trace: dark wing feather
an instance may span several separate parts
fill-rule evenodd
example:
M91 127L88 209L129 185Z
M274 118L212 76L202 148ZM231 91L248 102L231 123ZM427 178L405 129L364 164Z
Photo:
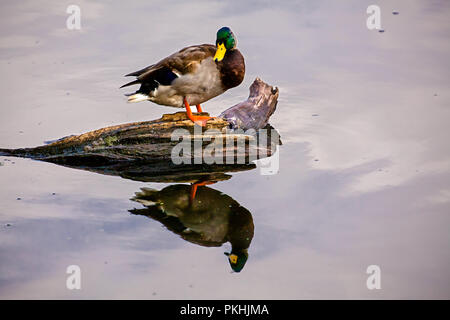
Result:
M137 80L131 82L126 84L122 87L140 83L141 87L137 92L146 94L158 87L159 84L164 85L169 85L178 77L177 73L182 75L194 71L199 63L206 58L214 56L215 52L215 45L205 44L187 47L177 52L153 65L126 75L127 76L136 76Z
M151 65L149 66L144 68L140 70L130 73L124 76L134 76L138 77L140 75L153 67L155 65Z
M170 85L174 79L175 80L178 76L172 71L172 69L166 66L163 66L157 69L153 69L150 73L146 73L144 77L138 77L138 81L144 82L153 80L158 82L159 84L166 85Z
M165 67L179 74L185 74L191 72L197 66L195 65L199 63L203 60L209 57L213 57L216 49L214 45L206 44L201 45L196 45L184 48L168 57L149 67L138 71L139 72L144 71L138 75L138 79L143 80L147 78L152 77L153 72L154 72L162 67Z

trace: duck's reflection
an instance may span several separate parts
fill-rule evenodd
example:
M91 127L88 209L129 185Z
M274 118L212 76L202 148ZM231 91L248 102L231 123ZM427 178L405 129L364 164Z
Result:
M251 213L229 196L202 183L193 185L177 184L169 186L159 191L154 189L144 188L137 192L133 200L142 204L146 208L129 210L133 214L146 216L160 222L169 230L179 235L185 240L205 247L220 246L227 242L231 243L232 251L226 254L231 267L236 272L241 272L248 258L248 250L254 234L254 226Z

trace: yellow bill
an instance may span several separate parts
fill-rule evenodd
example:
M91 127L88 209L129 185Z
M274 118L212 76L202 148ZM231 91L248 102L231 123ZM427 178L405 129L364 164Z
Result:
M214 61L220 61L224 58L226 51L226 49L223 43L217 45L217 49L214 57Z
M231 254L230 256L229 254L229 259L232 264L236 264L237 263L237 259L238 259L237 255L233 254Z

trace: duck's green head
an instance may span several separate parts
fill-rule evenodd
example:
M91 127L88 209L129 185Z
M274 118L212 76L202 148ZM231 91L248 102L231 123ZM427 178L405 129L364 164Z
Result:
M237 44L236 38L230 28L226 27L222 27L222 28L218 30L217 34L216 43L216 47L217 49L214 57L214 61L221 61L224 57L227 51L229 51L235 49Z
M224 252L226 256L227 254L230 265L234 272L240 272L243 268L248 258L248 254L247 250L243 250L235 251L233 249L231 253Z

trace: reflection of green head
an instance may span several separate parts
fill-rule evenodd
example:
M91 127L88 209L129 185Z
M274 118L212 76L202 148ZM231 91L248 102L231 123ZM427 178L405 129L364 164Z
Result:
M224 254L228 256L228 258L230 265L234 272L240 272L243 268L248 258L248 254L247 250L243 250L236 252L226 253Z
M230 265L234 272L240 272L246 264L248 257L248 249L253 238L254 232L254 226L251 213L246 209L238 204L237 202L233 201L230 206L229 226L228 231L227 238L231 245L231 253L225 253L228 257Z

